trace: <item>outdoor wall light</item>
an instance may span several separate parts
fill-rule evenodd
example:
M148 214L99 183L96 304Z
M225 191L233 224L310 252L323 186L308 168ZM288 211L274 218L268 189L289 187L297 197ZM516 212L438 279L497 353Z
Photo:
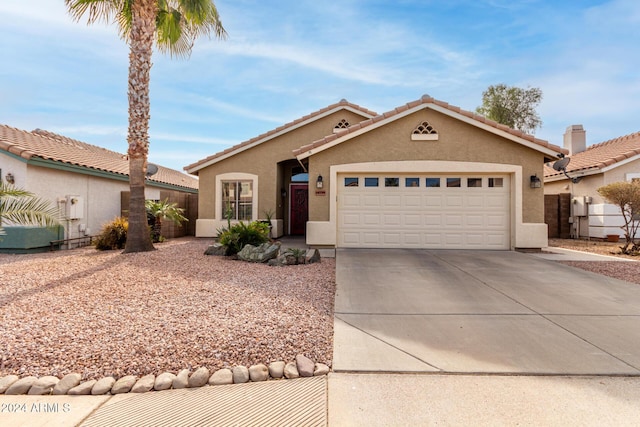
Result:
M281 196L283 199L286 198L287 194L286 190L283 188L281 188Z
M10 184L14 184L15 183L15 179L13 174L12 173L8 173L5 177L6 181Z
M321 189L323 188L323 179L322 175L318 175L316 183L316 188Z
M540 178L536 175L532 175L531 177L530 175L530 187L533 188L541 188L542 183L541 182Z

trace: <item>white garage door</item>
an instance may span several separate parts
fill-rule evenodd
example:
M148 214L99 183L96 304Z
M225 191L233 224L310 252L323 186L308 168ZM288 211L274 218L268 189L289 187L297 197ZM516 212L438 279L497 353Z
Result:
M338 176L338 247L383 248L499 249L510 249L510 193L508 176L497 174L455 175L433 174L342 174Z

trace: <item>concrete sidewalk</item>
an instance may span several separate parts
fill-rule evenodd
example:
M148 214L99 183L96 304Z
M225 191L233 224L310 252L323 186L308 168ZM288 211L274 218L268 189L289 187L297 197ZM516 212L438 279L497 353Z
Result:
M243 426L254 425L277 426L327 426L327 376L315 377L231 385L207 386L200 388L172 390L139 394L131 393L116 395L92 396L0 396L0 425L14 427L48 427L52 426L69 427L110 427L147 426L152 427L209 426Z

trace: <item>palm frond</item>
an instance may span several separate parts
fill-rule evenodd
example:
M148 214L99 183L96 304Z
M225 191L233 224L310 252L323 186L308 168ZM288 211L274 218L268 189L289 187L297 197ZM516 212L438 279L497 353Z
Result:
M123 7L123 4L131 0L65 0L65 4L70 14L75 21L79 21L83 18L87 17L87 24L93 24L97 22L104 22L108 24L112 23Z
M49 201L38 198L32 193L4 182L0 182L0 235L4 235L4 231L2 228L2 223L23 225L33 225L54 226L58 224L60 216L57 208L51 205Z
M49 227L58 224L59 220L59 213L58 209L52 206L48 201L40 199L36 197L3 197L0 201L0 216L3 222L7 223L23 225L40 225Z

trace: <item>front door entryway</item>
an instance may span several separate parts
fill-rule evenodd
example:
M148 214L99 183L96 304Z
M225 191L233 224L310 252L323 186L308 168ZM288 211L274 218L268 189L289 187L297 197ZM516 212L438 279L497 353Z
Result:
M290 215L290 235L304 235L306 230L306 223L308 220L308 184L291 184L290 189L291 200Z

